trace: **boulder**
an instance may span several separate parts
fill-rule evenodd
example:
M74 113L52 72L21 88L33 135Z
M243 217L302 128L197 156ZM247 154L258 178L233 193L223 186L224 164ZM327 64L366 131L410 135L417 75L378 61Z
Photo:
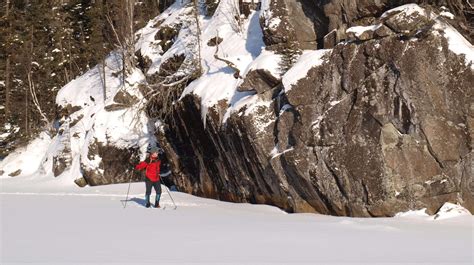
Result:
M55 177L56 177L62 174L70 165L71 161L69 156L64 155L64 153L62 153L62 156L53 156L53 173Z
M179 25L165 25L160 27L160 28L155 35L154 38L158 43L161 47L161 51L160 54L163 54L173 45L176 38L180 30L181 26L181 25L177 24Z
M87 186L88 184L85 178L81 177L82 178L79 178L75 180L74 181L76 185L82 188L83 187Z
M143 179L139 172L133 171L133 167L139 162L138 154L139 154L138 148L133 148L123 149L113 145L100 142L95 139L88 145L88 152L86 157L81 157L81 170L86 183L91 186L119 183L124 183L129 182L130 178L133 181L139 181Z
M238 88L238 91L255 91L258 93L263 93L270 90L274 88L280 84L280 79L275 77L268 71L264 69L256 69L247 73L243 82Z
M75 112L76 112L82 109L82 107L80 106L72 106L71 104L67 104L67 105L63 107L59 106L57 106L59 115L61 117L65 117L69 116Z
M208 40L207 45L212 47L215 46L219 45L223 40L223 39L217 36L215 37L214 37Z
M21 174L22 170L20 169L17 170L8 174L8 176L13 177L15 177Z
M355 40L364 41L372 39L374 36L374 31L380 27L380 25L374 25L372 26L358 26L349 28L346 32L348 41L349 40Z
M427 10L417 6L418 5L412 5L419 8L400 11L395 11L387 14L384 23L387 26L393 31L397 33L409 34L410 33L415 32L429 26L432 21L429 16L433 15Z
M104 109L107 111L114 111L123 109L131 107L139 101L137 97L131 95L126 91L121 90L116 93L116 94L113 99L114 103L105 106Z

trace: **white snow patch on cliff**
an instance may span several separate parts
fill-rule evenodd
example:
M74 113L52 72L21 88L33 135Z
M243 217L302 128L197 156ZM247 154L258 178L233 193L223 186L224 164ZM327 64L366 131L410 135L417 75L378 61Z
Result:
M282 57L282 56L273 52L274 51L263 50L259 56L252 62L249 65L244 73L243 78L245 78L248 73L253 70L262 69L267 71L273 76L276 78L280 78L281 76L280 64Z
M206 119L208 109L222 100L230 102L236 91L237 86L240 84L240 80L234 77L234 71L225 63L215 58L216 48L205 44L208 40L217 36L223 39L219 46L219 51L218 56L230 61L239 69L242 74L248 67L260 54L264 46L262 33L259 22L259 12L252 12L247 19L243 20L242 28L238 28L234 21L229 16L229 10L234 10L237 2L232 0L223 0L220 3L213 17L207 23L203 25L202 33L202 39L203 43L201 52L204 71L203 75L188 86L186 88L182 94L181 98L190 93L197 95L201 100L201 113L204 124Z
M454 19L455 17L453 14L447 11L443 11L440 13L440 17L441 16L451 19Z
M253 92L238 92L237 95L240 95L232 102L231 100L231 104L224 115L222 123L225 123L230 116L232 114L238 111L244 107L245 106L253 104L258 100L258 95Z
M239 116L253 115L253 119L254 119L256 123L256 127L259 133L264 133L267 127L275 121L268 111L264 111L260 115L258 111L262 108L267 109L272 105L273 101L269 100L264 100L257 94L250 92L238 92L242 95L236 99L227 110L223 118L223 123L225 123L230 116L234 113L239 113Z
M440 31L448 41L448 46L449 50L458 55L463 55L467 64L471 64L471 69L474 69L474 46L467 40L454 28L450 25L444 22L438 21L434 26L434 28Z
M381 17L382 18L384 18L394 13L402 13L407 17L416 13L422 15L426 14L427 11L423 8L416 4L407 4L389 10L383 13Z
M281 23L281 19L278 17L273 17L273 18L269 20L268 27L271 29L276 30L276 29L279 25Z
M69 104L73 106L78 106L84 108L95 105L103 105L104 101L104 96L103 83L104 85L102 66L97 65L83 75L71 81L58 91L56 99L57 104L64 107ZM120 54L112 52L105 60L106 65L105 70L106 96L109 97L112 93L114 96L117 91L122 85L121 79L114 74L117 72L121 72L122 66L122 60Z
M246 109L244 113L244 115L248 115L255 112L256 111L261 107L265 108L269 108L273 102L274 101L269 100L269 101L262 100L258 95L255 95L256 99L253 103L254 104L248 104Z
M377 25L361 26L357 26L351 27L345 31L347 32L345 33L354 33L354 35L358 37L362 34L367 31L374 31L378 29L378 28L382 26L382 24L375 24Z
M461 34L453 27L441 19L440 16L444 16L451 19L455 16L447 11L443 11L438 15L423 8L416 4L407 4L387 11L380 17L388 17L389 15L402 16L404 17L399 19L402 20L410 19L410 16L416 13L429 19L433 19L436 23L434 24L433 29L437 30L447 39L449 50L458 55L464 56L467 64L471 64L471 68L474 69L474 46ZM349 28L346 32L352 32L357 36L368 30L375 30L382 25L381 24L376 25L364 26L357 26ZM436 47L441 51L443 47Z
M438 211L434 217L435 220L439 220L452 218L460 216L471 216L472 214L465 208L457 204L447 202L443 204L443 205Z
M320 49L322 50L308 51L304 51L303 53L293 67L288 70L284 75L282 80L285 91L286 92L292 89L290 88L294 85L301 79L307 76L308 71L312 68L323 64L325 60L324 59L325 55L332 51L332 49Z
M294 148L292 147L290 147L280 152L278 151L278 147L274 147L274 150L273 148L270 154L271 156L270 160L271 158L271 160L277 158L282 155L286 153L294 150Z

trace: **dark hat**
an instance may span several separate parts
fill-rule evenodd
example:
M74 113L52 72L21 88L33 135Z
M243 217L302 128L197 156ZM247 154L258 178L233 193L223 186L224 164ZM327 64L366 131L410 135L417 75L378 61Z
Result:
M150 150L150 153L158 153L159 151L160 150L156 147L152 147Z

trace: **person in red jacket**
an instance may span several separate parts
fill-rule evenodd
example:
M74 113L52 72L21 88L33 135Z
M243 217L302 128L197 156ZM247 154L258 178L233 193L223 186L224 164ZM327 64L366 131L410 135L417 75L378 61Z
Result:
M158 149L152 149L149 157L147 161L143 161L136 165L135 170L145 170L146 196L145 194L146 207L149 208L151 204L150 203L150 196L152 191L152 187L154 188L156 193L155 208L160 208L159 203L162 191L161 187L160 178L160 168L161 162L158 157Z

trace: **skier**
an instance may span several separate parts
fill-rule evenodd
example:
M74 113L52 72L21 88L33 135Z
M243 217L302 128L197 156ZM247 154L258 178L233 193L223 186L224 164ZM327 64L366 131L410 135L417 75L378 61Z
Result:
M146 189L145 202L146 200L146 207L148 208L151 206L150 201L150 197L152 190L152 186L155 190L156 194L156 198L154 208L160 208L159 201L162 193L160 179L160 170L161 162L158 157L158 148L152 148L150 151L150 155L148 161L143 161L136 165L135 170L141 170L145 169L145 173L146 177L145 179Z

